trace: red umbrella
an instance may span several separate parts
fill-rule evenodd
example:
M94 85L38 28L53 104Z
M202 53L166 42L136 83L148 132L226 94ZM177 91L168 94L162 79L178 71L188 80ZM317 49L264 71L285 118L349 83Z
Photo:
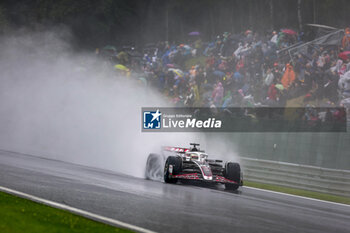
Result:
M346 51L339 53L338 56L340 59L345 60L349 59L350 55L350 51Z
M291 29L284 29L280 31L284 32L283 33L291 35L295 35L298 33Z

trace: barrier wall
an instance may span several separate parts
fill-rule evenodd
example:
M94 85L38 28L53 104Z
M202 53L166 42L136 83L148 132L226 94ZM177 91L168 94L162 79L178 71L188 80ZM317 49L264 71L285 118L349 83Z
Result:
M319 192L350 197L350 133L227 133L213 134L206 134L206 148L213 148L226 149L224 155L231 154L231 158L226 156L221 157L227 160L235 160L234 155L238 156L244 173L244 179L257 182L273 184Z
M289 187L325 193L350 197L350 171L346 170L329 169L311 166L302 165L272 161L246 158L241 158L241 163L244 174L244 180L253 181L263 183L281 185Z
M218 141L222 144L229 150L236 154L240 157L244 157L284 162L328 168L346 170L350 170L350 133L220 133L210 133L206 135L206 148L215 147Z

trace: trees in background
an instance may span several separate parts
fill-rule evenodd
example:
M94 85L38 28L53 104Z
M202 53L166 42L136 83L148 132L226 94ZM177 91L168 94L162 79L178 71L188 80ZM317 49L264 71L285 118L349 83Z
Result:
M209 0L102 0L98 1L92 0L34 0L30 1L22 0L3 0L0 4L0 33L5 33L8 28L29 27L35 27L39 25L45 25L49 27L53 25L62 24L69 26L81 46L97 46L102 43L123 44L142 44L162 40L181 41L188 39L187 34L192 31L200 31L205 40L211 39L216 35L225 31L238 32L249 29L262 32L285 27L302 30L305 23L318 23L338 27L348 26L350 15L350 2L346 0Z

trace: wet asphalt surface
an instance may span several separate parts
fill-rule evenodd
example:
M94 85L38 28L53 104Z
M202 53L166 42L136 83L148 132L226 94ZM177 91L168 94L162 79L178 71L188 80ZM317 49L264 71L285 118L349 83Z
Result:
M287 233L306 232L334 232L350 232L350 206L333 204L242 187L236 192L225 191L223 186L212 188L183 184L168 184L136 178L110 171L9 152L0 151L0 186L9 188L54 201L151 230L159 232L279 232Z

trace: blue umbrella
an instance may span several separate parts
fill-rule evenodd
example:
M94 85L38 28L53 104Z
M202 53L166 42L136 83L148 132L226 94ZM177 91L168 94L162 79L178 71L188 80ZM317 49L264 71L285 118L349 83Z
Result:
M214 75L221 78L225 76L225 73L221 71L217 70L213 72L213 76Z
M200 34L200 32L194 31L187 34L190 36L199 36Z
M241 75L237 70L234 74L234 79L239 82L243 79L242 73Z

